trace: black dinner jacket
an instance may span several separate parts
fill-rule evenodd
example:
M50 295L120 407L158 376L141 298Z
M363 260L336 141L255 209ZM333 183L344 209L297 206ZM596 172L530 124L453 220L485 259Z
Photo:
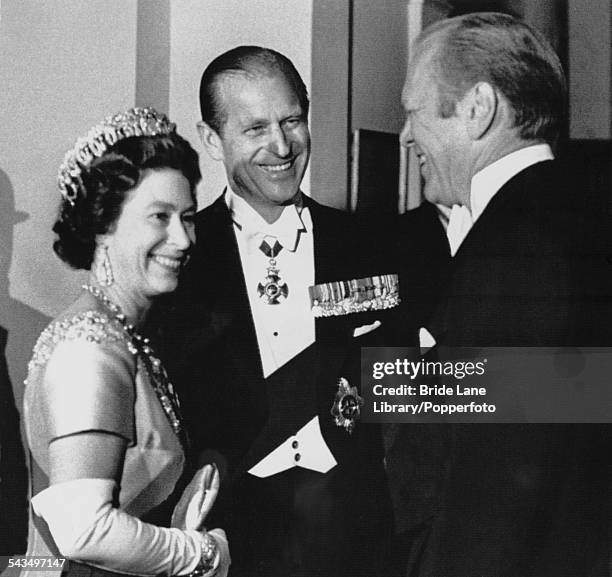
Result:
M425 471L439 471L436 482L440 490L431 508L427 545L412 553L415 560L411 575L458 577L493 574L497 577L588 577L607 575L610 513L612 432L609 425L515 424L456 424L428 429L448 450L414 466ZM555 161L531 165L506 183L493 198L452 259L446 290L427 326L439 346L611 346L609 234L596 215L589 215L581 200L580 190Z
M196 249L182 278L171 317L166 326L174 340L166 359L173 380L178 389L192 443L202 462L213 460L221 464L224 476L222 490L231 490L232 484L261 459L318 414L324 438L342 470L355 477L347 491L359 486L360 477L371 494L387 492L382 464L383 452L379 426L359 424L352 436L334 423L330 412L341 375L354 385L359 383L360 346L376 346L384 344L381 337L389 312L383 311L316 319L316 343L267 379L263 379L259 350L230 213L222 196L196 216ZM311 212L314 232L315 283L357 278L393 272L385 262L384 242L379 245L380 234L364 235L361 223L350 215L321 205L304 195L304 202ZM383 327L361 338L353 338L353 329L381 319ZM221 495L210 522L215 524L217 512L221 524L224 499ZM391 525L391 518L384 506L385 524Z
M556 161L546 161L528 167L505 184L493 198L452 259L452 273L445 296L441 301L429 325L438 343L451 346L523 346L606 345L610 343L609 311L611 266L609 260L609 225L601 215L591 214L582 199L579 185Z

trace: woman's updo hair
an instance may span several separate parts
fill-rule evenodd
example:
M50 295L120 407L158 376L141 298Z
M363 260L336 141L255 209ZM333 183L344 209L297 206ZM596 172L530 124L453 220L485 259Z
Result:
M96 246L96 236L107 233L118 218L127 192L139 184L144 171L169 168L180 171L188 181L193 195L201 176L197 153L187 141L174 132L168 134L124 137L105 150L99 157L94 157L86 166L79 166L78 183L75 194L68 197L64 195L57 220L52 228L57 236L52 248L60 258L75 269L90 269Z

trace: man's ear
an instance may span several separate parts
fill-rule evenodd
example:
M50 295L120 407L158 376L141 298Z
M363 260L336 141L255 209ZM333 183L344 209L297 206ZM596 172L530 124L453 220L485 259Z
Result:
M197 130L202 143L208 154L213 160L222 161L224 160L224 155L222 142L221 138L215 130L207 123L203 121L199 121L197 124Z
M466 123L468 134L472 140L477 140L483 137L492 126L497 114L499 104L497 94L492 85L487 82L477 82L468 92L460 103L461 112Z

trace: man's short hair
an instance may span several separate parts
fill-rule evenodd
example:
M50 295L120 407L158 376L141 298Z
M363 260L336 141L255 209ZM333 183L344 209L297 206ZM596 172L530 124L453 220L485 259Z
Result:
M510 105L514 114L514 125L523 139L543 139L551 143L556 139L567 113L567 92L565 76L560 62L554 50L542 35L514 17L502 13L485 12L469 14L437 22L424 31L419 41L419 52L432 55L432 69L437 81L439 114L443 117L452 116L455 112L456 104L470 88L480 81L488 82L503 95Z
M291 61L284 55L274 50L257 46L239 46L222 54L214 59L203 72L200 85L200 105L202 120L218 133L226 120L226 115L219 95L218 84L223 75L240 73L254 76L261 75L274 75L279 74L285 78L294 91L304 114L306 118L309 110L309 99L306 87L299 73Z

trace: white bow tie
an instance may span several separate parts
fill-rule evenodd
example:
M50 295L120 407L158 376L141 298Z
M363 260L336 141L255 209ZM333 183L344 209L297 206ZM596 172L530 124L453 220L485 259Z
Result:
M296 250L299 240L300 234L307 231L297 211L292 211L293 213L286 216L282 215L278 221L269 225L254 230L250 226L242 227L238 221L234 221L246 240L249 252L257 252L263 240L266 240L271 247L274 243L274 241L278 241L285 249L291 252Z

